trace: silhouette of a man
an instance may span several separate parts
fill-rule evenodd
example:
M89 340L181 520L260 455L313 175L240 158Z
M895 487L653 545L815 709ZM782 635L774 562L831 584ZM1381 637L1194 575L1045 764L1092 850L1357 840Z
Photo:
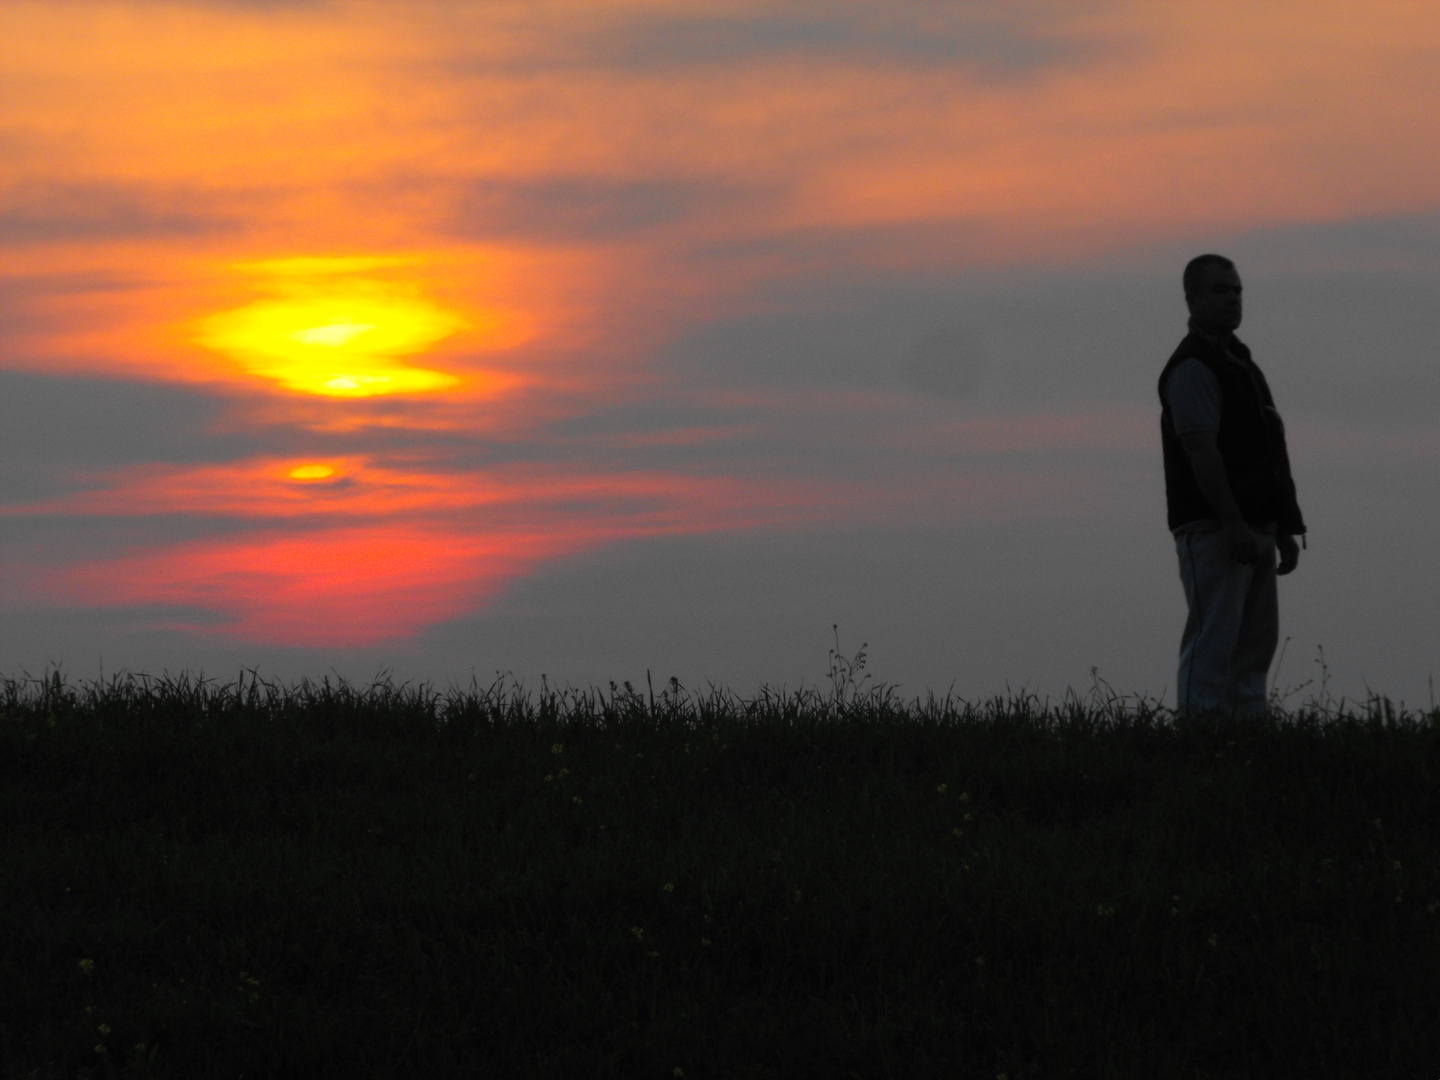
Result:
M1189 614L1182 637L1176 703L1181 710L1221 709L1254 714L1265 709L1267 675L1279 638L1277 577L1295 570L1305 526L1296 499L1283 426L1264 377L1234 333L1242 319L1242 285L1234 263L1221 255L1196 256L1184 269L1183 284L1190 315L1189 331L1160 374L1161 424L1169 527L1174 535Z

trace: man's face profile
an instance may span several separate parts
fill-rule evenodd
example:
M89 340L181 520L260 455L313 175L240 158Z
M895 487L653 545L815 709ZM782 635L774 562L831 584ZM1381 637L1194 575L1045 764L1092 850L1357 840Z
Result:
M1186 297L1191 312L1199 326L1211 332L1230 332L1239 327L1242 319L1242 286L1236 268L1220 265L1205 266L1196 289Z

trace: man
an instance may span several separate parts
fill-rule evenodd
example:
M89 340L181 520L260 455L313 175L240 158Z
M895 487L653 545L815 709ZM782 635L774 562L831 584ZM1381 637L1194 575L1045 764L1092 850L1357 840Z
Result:
M1182 275L1191 329L1164 368L1159 381L1168 524L1174 534L1189 613L1181 644L1176 703L1181 710L1221 709L1254 715L1265 710L1267 673L1279 639L1277 577L1295 570L1305 526L1296 500L1282 423L1265 380L1246 346L1233 335L1242 319L1242 284L1232 260L1209 253L1191 260Z

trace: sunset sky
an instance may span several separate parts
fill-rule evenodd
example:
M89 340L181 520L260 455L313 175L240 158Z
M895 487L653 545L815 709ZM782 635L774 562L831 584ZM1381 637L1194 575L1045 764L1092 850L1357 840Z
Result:
M869 671L908 694L1088 691L1094 670L1118 691L1171 696L1184 604L1165 520L1155 379L1185 327L1179 272L1190 255L1215 249L1237 260L1248 298L1243 328L1284 413L1310 546L1281 590L1284 686L1319 678L1323 647L1331 692L1427 702L1440 659L1440 137L1440 6L1430 2L818 2L697 4L674 0L5 0L0 6L0 674L193 671L487 682L498 672L574 685L646 677L754 688L822 682L834 624L846 653L868 642Z

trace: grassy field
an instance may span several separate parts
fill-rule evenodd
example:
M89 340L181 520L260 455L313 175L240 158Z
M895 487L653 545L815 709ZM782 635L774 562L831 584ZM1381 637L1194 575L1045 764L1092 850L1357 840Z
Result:
M690 694L679 688L525 694L510 685L442 695L421 687L129 679L70 687L55 679L4 683L0 712L0 1074L9 1077L743 1077L1212 1078L1440 1078L1440 714L1298 712L1254 720L1174 717L1142 701L903 702L886 693Z

